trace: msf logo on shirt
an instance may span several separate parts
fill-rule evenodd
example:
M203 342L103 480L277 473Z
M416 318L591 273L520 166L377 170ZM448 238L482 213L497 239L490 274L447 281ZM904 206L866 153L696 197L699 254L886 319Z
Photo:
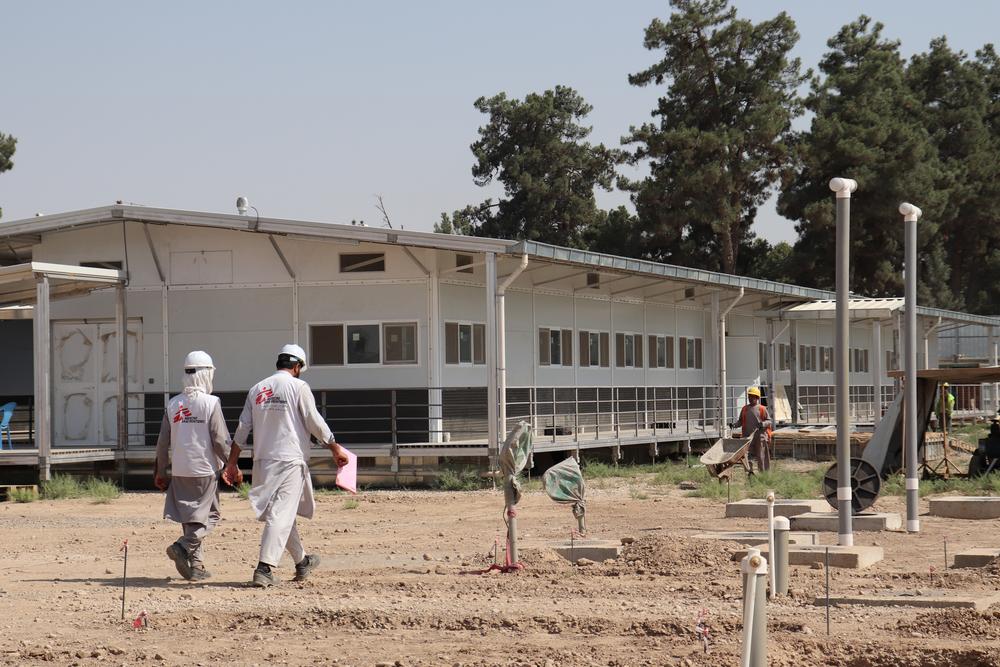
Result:
M204 420L196 418L184 405L181 405L173 417L173 423L204 423Z
M285 410L287 407L287 401L279 396L274 396L271 388L264 386L258 390L255 399L255 404L264 410Z

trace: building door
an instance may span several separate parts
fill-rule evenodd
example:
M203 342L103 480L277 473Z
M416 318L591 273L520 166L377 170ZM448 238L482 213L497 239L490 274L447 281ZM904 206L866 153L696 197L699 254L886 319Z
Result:
M117 385L117 333L114 321L57 321L52 324L53 442L58 445L114 446L117 442L117 414L118 408ZM130 320L128 324L127 352L130 442L141 442L144 431L139 361L141 357L141 328L139 320Z

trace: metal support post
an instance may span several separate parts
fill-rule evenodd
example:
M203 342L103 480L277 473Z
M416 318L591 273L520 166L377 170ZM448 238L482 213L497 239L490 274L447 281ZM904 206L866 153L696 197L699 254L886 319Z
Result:
M488 454L491 474L497 470L499 451L498 393L497 389L498 371L497 346L496 297L497 288L496 257L494 252L486 252L486 362L486 376L488 411Z
M838 486L837 493L839 509L839 545L853 546L852 511L852 485L850 459L849 370L849 330L850 316L849 312L850 228L850 199L858 184L853 179L835 178L830 181L830 187L836 194L836 293L835 384Z
M881 322L875 319L872 324L872 347L873 349L871 371L873 381L874 403L874 425L878 426L882 417L882 377L884 372L882 366Z
M49 298L50 294L48 277L43 275L36 280L36 301L33 319L34 335L34 373L35 446L38 451L39 481L46 481L50 480L51 464L50 458L51 450L51 358Z
M905 244L904 292L905 326L905 377L904 392L905 478L907 521L906 527L908 532L919 532L919 490L917 448L918 444L917 421L917 267L917 222L922 212L919 208L904 202L899 208L900 214L904 216Z

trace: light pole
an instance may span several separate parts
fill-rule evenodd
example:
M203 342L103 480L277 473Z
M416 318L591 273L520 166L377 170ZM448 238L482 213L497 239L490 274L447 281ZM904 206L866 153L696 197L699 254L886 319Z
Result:
M849 331L850 209L851 194L857 189L857 181L844 178L833 178L828 185L836 194L836 299L835 378L836 426L837 439L836 446L838 479L837 493L839 516L839 545L844 546L853 546L852 513L852 473L850 460L849 380Z
M909 203L902 203L899 207L899 213L904 216L905 256L904 272L905 344L904 349L905 361L904 412L905 454L905 477L907 521L906 528L908 532L919 533L919 486L917 460L918 439L917 434L917 354L916 350L917 336L917 222L922 213L921 209Z

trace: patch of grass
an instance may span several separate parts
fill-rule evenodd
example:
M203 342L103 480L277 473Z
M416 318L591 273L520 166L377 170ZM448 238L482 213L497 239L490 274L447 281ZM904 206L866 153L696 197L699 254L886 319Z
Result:
M648 494L645 493L638 488L634 486L630 486L630 497L634 500L645 500L649 498Z
M38 494L33 488L13 488L8 493L8 501L19 503L28 503L33 502L38 499Z
M952 493L956 493L964 495L1000 495L1000 474L992 474L984 476L969 478L959 478L924 480L920 481L919 493L920 497ZM905 495L905 480L902 472L891 476L887 480L883 480L880 495L886 495L901 496Z
M346 500L343 505L343 509L348 510L352 510L357 509L359 505L359 501L355 499L351 498Z
M335 487L328 487L314 488L314 496L340 496L345 494L346 492L338 487L334 486Z
M726 499L727 495L735 501L747 498L764 498L768 491L773 490L778 498L819 498L822 492L822 480L826 469L822 467L809 471L790 471L782 470L777 462L772 462L771 470L751 476L733 479L729 490L725 481L717 481L705 472L707 480L699 483L699 488L691 492L689 496L716 499Z
M246 482L242 482L236 487L236 491L241 499L247 500L252 487L250 483Z
M950 436L963 440L973 445L978 444L978 440L987 437L989 432L989 424L964 424L954 426L949 432Z
M584 457L581 461L581 469L585 479L602 479L627 476L623 473L623 469L610 464Z
M434 487L440 490L447 491L468 491L481 489L487 487L487 481L479 475L477 469L469 467L464 467L460 468L445 468L441 470L434 483Z
M684 481L691 481L700 485L715 482L705 467L701 465L690 467L683 463L665 463L654 466L654 476L648 481L652 486L659 486L676 485Z
M83 483L84 495L93 499L95 503L109 503L121 496L121 489L113 482L108 480L97 478L89 478Z
M54 474L50 480L42 482L41 489L41 497L48 500L59 499L67 499L78 498L82 496L84 492L83 486L78 478L63 474Z
M727 486L725 481L719 481L714 479L710 479L688 494L690 496L717 500L726 499L728 494ZM743 498L743 488L742 484L735 484L731 490L733 500L738 500Z

